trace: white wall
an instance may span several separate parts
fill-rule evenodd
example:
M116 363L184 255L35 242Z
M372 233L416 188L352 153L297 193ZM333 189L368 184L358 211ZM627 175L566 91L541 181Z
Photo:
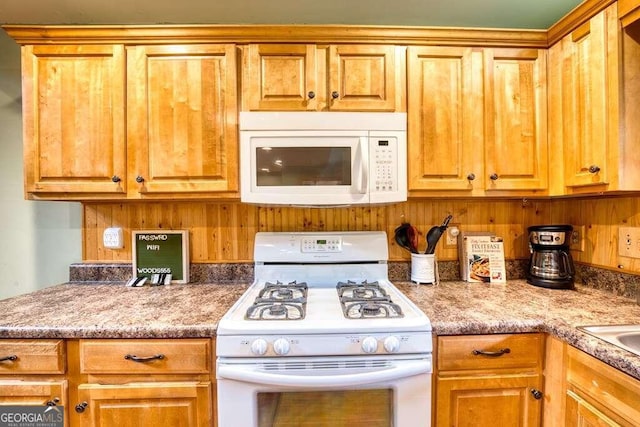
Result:
M44 202L28 201L24 199L23 183L21 101L20 48L4 31L0 30L0 299L28 292L67 281L69 277L69 264L81 261L81 207L80 203Z

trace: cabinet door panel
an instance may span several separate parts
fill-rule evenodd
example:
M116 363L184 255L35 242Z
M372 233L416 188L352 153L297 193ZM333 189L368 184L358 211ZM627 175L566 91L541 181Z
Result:
M486 49L484 66L485 80L485 181L487 190L545 190L548 184L547 171L548 158L546 116L546 54L545 50Z
M45 46L24 46L22 51L23 73L23 95L26 191L33 193L125 193L125 171L126 167L124 102L125 63L123 46L67 46L63 45ZM119 177L122 181L112 180L113 176Z
M565 145L564 157L565 171L565 182L567 186L584 186L608 183L607 146L607 122L608 118L607 103L607 30L604 12L597 15L562 40L565 63L563 69L563 120L565 124L563 138ZM600 170L593 174L591 167L596 167Z
M185 46L142 46L130 48L129 53L132 58L128 65L129 101L129 142L135 151L135 163L129 165L132 171L130 185L141 193L237 191L236 77L235 50L234 45L189 45ZM136 182L137 175L145 180L141 183Z
M162 382L158 383L141 383L118 385L83 384L78 387L78 398L80 402L86 402L85 411L77 415L81 425L94 427L103 426L134 426L138 427L175 426L195 427L200 426L208 426L212 425L211 394L211 385L207 383L181 382Z
M65 380L55 380L51 381L41 380L0 380L0 406L14 405L21 406L33 406L42 405L44 412L49 404L59 408L48 410L50 419L55 420L60 419L57 417L63 417L65 426L69 426L67 407L68 382ZM23 425L18 422L12 425Z
M513 375L473 377L437 378L436 426L472 426L477 427L488 426L538 426L540 422L541 401L534 398L531 394L532 389L539 389L541 380L539 375Z
M319 101L324 97L323 88L317 86L316 49L315 45L271 45L251 44L248 49L248 56L245 62L245 75L243 81L243 94L246 99L249 110L275 111L315 110ZM314 96L309 98L309 92L313 92Z
M574 391L568 391L566 403L567 406L565 424L568 426L595 427L604 427L608 426L613 427L620 425L599 411L579 396Z
M482 103L481 61L478 53L473 53L471 48L429 47L408 47L408 85L411 89L408 94L409 152L409 190L462 190L466 192L473 190L477 181L467 179L471 173L481 180L483 136L482 121L482 109L477 107Z
M395 46L338 45L331 45L329 51L329 81L328 94L329 109L333 110L378 111L395 111L396 105Z

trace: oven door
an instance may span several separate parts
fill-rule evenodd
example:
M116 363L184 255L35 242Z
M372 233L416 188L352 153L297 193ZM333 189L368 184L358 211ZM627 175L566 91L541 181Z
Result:
M273 204L302 205L333 205L363 203L369 203L368 161L368 132L364 131L243 131L241 137L241 198L242 202Z
M217 367L218 427L287 427L291 426L408 427L420 427L431 426L431 392L432 362L431 355L414 355L389 358L363 357L324 357L259 360L218 359Z

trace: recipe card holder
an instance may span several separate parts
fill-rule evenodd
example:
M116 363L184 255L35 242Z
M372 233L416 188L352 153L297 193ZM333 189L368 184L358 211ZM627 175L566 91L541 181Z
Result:
M439 277L437 261L435 254L421 254L411 253L411 281L417 284L426 284L437 285L439 282Z

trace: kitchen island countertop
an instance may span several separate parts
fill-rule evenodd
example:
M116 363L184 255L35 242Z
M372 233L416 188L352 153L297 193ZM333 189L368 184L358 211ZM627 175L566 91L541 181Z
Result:
M248 283L175 285L156 287L128 288L121 283L107 284L68 284L55 286L0 301L0 338L166 338L215 337L218 321L247 288ZM545 289L528 285L524 280L513 280L504 285L460 282L443 282L435 286L396 282L397 286L430 317L435 335L487 334L508 333L547 332L631 375L640 380L640 357L582 332L576 326L602 324L640 324L640 307L634 300L616 296L603 291L577 285L574 291Z

